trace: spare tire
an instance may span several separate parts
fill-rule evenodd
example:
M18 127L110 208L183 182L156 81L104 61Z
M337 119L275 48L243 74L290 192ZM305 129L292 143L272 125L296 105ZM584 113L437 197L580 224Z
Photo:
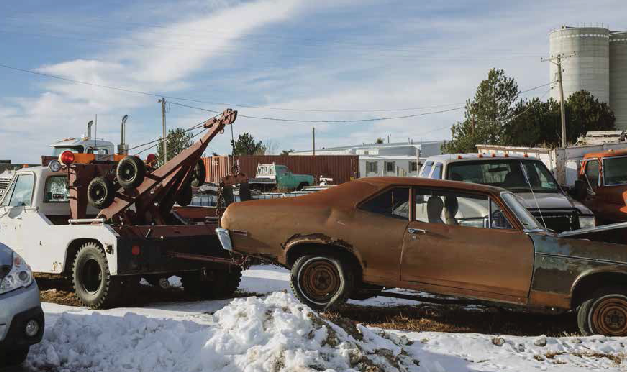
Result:
M118 163L116 170L116 177L119 184L125 189L130 189L138 187L144 180L146 172L146 167L143 161L138 156L127 156Z
M88 198L88 203L92 206L98 209L102 209L106 208L111 205L113 201L115 196L115 192L113 184L110 180L104 177L96 177L89 183L88 188L87 194Z
M199 160L192 171L191 182L191 186L194 187L198 187L204 184L206 176L206 171L205 166L203 160Z

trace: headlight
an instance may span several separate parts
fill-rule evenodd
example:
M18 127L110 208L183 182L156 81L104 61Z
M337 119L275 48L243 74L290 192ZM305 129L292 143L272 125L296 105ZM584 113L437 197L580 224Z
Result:
M593 216L579 216L579 224L581 229L586 228L592 228L596 226L595 217Z
M13 258L12 267L8 274L0 282L0 294L1 294L24 287L28 287L33 281L33 276L30 267L25 262L17 253L13 253Z

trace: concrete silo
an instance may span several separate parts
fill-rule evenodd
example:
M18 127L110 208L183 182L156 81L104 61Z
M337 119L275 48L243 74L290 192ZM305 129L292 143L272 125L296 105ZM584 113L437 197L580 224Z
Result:
M567 56L574 54L574 56L564 59L562 63L563 69L563 78L564 98L567 99L572 93L582 90L587 90L601 102L610 103L610 62L609 42L610 34L609 29L594 27L588 27L576 28L564 26L550 33L550 56L554 57L560 54ZM554 63L550 63L550 81L557 81L557 67ZM551 97L559 101L559 90L555 87L551 92Z
M609 42L610 70L610 105L616 117L616 125L617 129L627 130L627 32L613 32L610 36Z

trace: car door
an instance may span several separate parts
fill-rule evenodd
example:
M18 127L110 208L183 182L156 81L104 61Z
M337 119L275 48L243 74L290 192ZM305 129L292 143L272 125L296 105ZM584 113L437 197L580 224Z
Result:
M9 246L21 255L24 255L24 250L22 226L23 219L27 209L32 205L33 193L35 182L35 175L31 172L18 174L7 190L7 193L3 199L0 211L0 240Z
M364 279L372 281L382 281L396 285L400 278L399 265L402 249L403 239L409 220L409 200L410 188L406 186L393 186L381 191L359 204L353 220L354 224L347 233L350 237L350 241L354 242L364 266Z
M409 286L445 294L466 295L481 298L500 300L517 303L526 303L533 271L534 251L533 243L522 231L514 229L497 205L488 195L482 194L466 193L441 189L416 188L413 193L417 212L420 204L426 204L427 216L418 216L410 222L404 235L401 264L401 280Z

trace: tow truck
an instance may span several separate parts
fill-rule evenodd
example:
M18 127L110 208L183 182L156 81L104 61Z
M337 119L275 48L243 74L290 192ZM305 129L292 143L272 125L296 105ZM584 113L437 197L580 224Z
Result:
M78 154L71 151L63 151L57 160L50 161L47 167L29 167L17 171L0 202L0 240L12 247L31 265L34 272L65 276L72 281L75 294L83 305L96 309L116 306L130 292L142 277L157 282L172 275L180 276L185 290L197 296L205 298L220 298L232 295L239 285L244 258L235 258L222 249L215 232L223 205L216 208L185 207L191 198L191 186L205 176L199 173L200 158L210 141L227 126L235 121L238 112L228 109L219 116L208 120L202 126L207 131L197 142L158 168L153 168L150 161L144 162L136 156L125 156L119 161L93 159L87 163L75 161ZM234 173L221 180L222 187L247 181L245 175Z

